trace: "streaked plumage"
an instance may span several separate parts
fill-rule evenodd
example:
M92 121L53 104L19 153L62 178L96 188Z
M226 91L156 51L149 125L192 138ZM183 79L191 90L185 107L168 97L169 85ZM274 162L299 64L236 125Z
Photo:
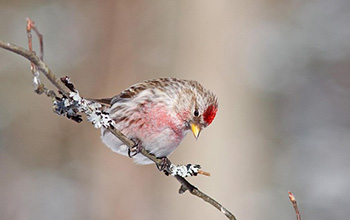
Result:
M215 117L218 108L217 99L215 95L201 86L198 82L173 78L159 78L161 79L150 80L136 84L130 87L111 99L102 99L98 101L109 105L108 111L111 118L115 121L117 129L130 138L139 140L144 148L157 157L162 157L169 156L176 148L191 129L197 139L201 129L209 125ZM114 151L123 155L128 155L128 148L120 140L115 137L106 129L102 129L102 133L101 137L103 142ZM136 163L143 164L154 163L139 153L133 157Z

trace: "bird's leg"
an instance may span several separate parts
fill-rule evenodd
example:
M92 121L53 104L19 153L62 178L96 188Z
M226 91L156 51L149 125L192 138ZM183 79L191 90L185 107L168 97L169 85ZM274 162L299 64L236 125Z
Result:
M168 168L171 164L171 161L166 157L162 157L158 159L161 159L161 161L158 165L157 163L156 165L159 171L164 171L164 173L168 176L169 174L167 170L167 166Z
M128 156L131 158L138 154L139 153L140 153L143 148L143 147L140 140L136 138L132 138L130 139L134 142L134 146L130 148L128 148Z

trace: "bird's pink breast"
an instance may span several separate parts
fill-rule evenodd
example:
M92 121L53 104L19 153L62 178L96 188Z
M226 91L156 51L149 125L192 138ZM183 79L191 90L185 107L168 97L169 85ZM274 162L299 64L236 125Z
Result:
M164 156L168 156L173 152L183 139L187 132L185 128L184 123L176 114L172 114L167 106L160 104L149 103L145 105L144 104L142 109L132 115L133 120L137 121L138 126L131 126L127 129L127 135L132 137L137 138L141 141L144 147L152 153L159 157Z
M177 117L172 115L167 107L163 105L159 105L153 104L152 105L145 108L144 110L145 114L142 116L144 116L145 124L148 130L148 133L156 133L154 134L160 133L165 129L166 129L170 128L174 133L174 137L177 138L181 138L178 136L181 136L182 132L182 122Z

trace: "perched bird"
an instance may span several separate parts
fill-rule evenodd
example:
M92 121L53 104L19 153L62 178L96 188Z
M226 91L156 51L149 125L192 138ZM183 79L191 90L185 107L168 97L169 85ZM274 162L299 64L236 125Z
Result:
M218 108L217 97L211 92L203 88L199 83L195 81L172 78L160 78L143 82L134 85L123 91L120 94L109 99L101 99L97 101L108 105L107 111L115 123L115 128L119 130L129 138L137 142L149 152L160 158L169 156L177 147L189 131L191 130L197 140L202 129L208 126L214 119ZM102 127L101 138L104 143L115 152L124 155L130 155L128 148L116 137L106 129ZM150 164L154 162L139 153L133 156L134 161L139 164Z

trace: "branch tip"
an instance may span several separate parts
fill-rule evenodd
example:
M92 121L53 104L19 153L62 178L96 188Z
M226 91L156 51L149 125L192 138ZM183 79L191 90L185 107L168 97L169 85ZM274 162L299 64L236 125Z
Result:
M296 218L297 220L301 220L301 217L297 203L297 202L294 195L289 191L288 194L289 198L293 205L294 210L296 214Z
M211 174L210 173L205 171L199 170L198 173L199 174L206 176L211 176Z
M296 201L294 196L290 191L288 192L290 201L292 202Z

